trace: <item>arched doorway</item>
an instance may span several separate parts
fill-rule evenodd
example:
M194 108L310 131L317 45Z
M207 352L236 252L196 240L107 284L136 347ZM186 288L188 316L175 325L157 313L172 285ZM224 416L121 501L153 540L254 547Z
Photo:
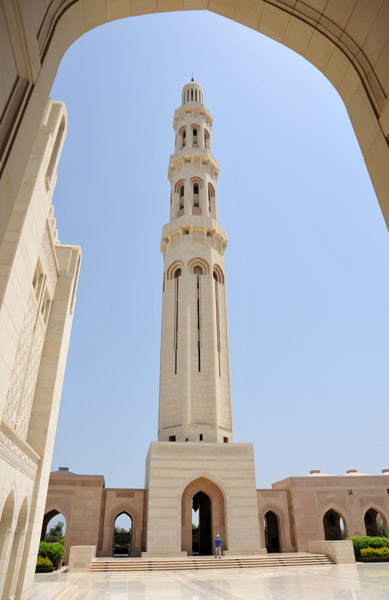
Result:
M383 517L380 512L371 507L365 514L364 519L366 530L366 535L373 537L386 537L386 531L385 522Z
M132 517L128 513L123 511L115 518L114 524L112 546L112 556L130 556L132 539Z
M195 554L208 555L213 553L213 542L218 533L222 540L222 551L228 547L226 536L224 496L218 486L204 477L201 477L188 484L182 494L181 511L181 538L182 550L187 552L189 556ZM193 526L198 527L197 532L194 530Z
M198 522L197 529L192 527L192 554L204 555L208 555L212 554L212 537L211 514L211 502L209 496L201 491L195 494L192 500L192 508L195 513L198 513Z
M325 540L340 540L345 539L346 535L346 527L344 521L342 517L338 512L333 509L329 509L325 514L323 518L323 524L324 528Z
M279 532L278 519L274 512L268 511L264 517L264 526L265 534L266 550L270 553L280 552L280 545Z
M56 510L53 510L46 514L43 521L41 533L41 541L45 541L49 543L61 543L63 546L65 542L66 522L66 519L63 514Z
M0 597L2 597L2 588L4 580L3 577L7 570L7 564L6 559L11 538L11 530L14 512L14 504L15 500L13 492L10 492L4 505L0 518Z
M25 499L22 504L19 513L9 558L9 565L12 566L8 570L4 586L2 598L14 598L17 587L19 575L19 572L22 560L25 538L28 509L27 499Z

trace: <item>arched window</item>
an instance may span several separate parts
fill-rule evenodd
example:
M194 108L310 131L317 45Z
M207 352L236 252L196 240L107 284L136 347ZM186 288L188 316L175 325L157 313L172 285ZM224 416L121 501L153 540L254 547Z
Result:
M205 128L204 130L204 147L207 149L209 149L210 145L210 137L209 133Z
M184 208L184 185L182 184L179 189L180 202L179 203L179 208L182 209Z
M200 206L199 205L199 187L198 183L194 183L193 188L193 205L196 207Z
M213 278L218 282L221 284L224 284L224 276L223 272L219 266L220 265L214 265L213 274Z
M193 89L191 89L191 101L193 101Z
M208 274L209 272L209 264L203 259L199 257L198 257L191 259L188 264L188 270L190 273L197 274Z
M215 191L212 185L210 184L208 184L208 210L210 214L212 211L212 200L215 196Z
M193 128L193 145L194 147L198 147L198 130L197 128Z
M175 279L181 276L183 268L183 264L182 261L174 261L168 268L166 274L167 281L168 280L170 280Z
M186 145L186 129L184 129L182 133L182 147L185 147Z

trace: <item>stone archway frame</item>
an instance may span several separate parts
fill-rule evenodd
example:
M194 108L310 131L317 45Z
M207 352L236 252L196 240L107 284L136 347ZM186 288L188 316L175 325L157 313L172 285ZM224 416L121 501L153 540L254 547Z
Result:
M66 522L65 537L64 543L65 551L63 557L63 563L67 564L69 558L71 538L71 510L68 508L61 507L61 503L60 499L56 500L56 501L48 504L45 508L43 517L42 522L42 530L46 516L53 512L55 512L64 516ZM46 528L48 524L47 522Z
M129 502L122 502L113 508L104 520L103 535L103 540L101 550L103 556L111 556L112 544L115 520L122 513L129 515L132 520L131 554L132 557L141 555L142 548L143 516L136 507Z
M191 0L190 5L183 0L168 0L152 3L141 0L102 0L98 3L85 0L58 0L47 5L26 3L14 10L14 19L22 20L12 33L12 51L8 60L15 62L18 73L16 102L15 84L10 88L6 99L8 130L4 143L3 171L0 183L0 196L7 199L6 213L12 208L31 151L33 140L41 122L47 99L61 59L72 43L88 31L107 22L138 15L186 9L207 9L255 30L290 48L316 66L337 89L346 107L362 152L386 222L389 223L389 148L386 138L389 134L389 84L387 77L389 59L385 53L389 34L389 15L385 4L368 10L363 0L356 0L355 6L340 2L337 10L326 7L328 3L309 0L301 2L262 0L251 2L244 0ZM2 221L5 227L9 220L4 213ZM3 231L0 230L0 244Z
M8 559L9 566L6 575L2 592L6 598L13 598L20 595L23 582L23 577L21 573L21 568L27 527L30 507L29 497L25 493L15 513L15 523L13 527L13 532L10 553Z
M288 525L289 521L284 512L279 506L269 503L259 509L259 522L261 530L261 542L263 539L264 546L266 546L266 541L264 535L263 525L265 516L269 511L274 513L277 518L278 522L278 527L280 546L280 552L287 552L291 551L292 547L290 536L290 533Z
M345 530L345 537L347 538L349 537L348 533L349 527L349 519L345 517L345 511L337 507L336 503L328 503L323 510L321 508L321 515L320 520L321 526L321 530L323 534L323 540L325 540L324 517L330 509L338 514L342 519L344 524Z
M181 550L187 552L188 556L192 556L192 500L195 494L201 491L206 494L210 498L211 506L211 528L212 542L218 533L222 540L222 549L228 549L225 509L226 510L224 494L219 486L210 478L205 475L193 478L184 488L181 495Z
M365 516L367 512L371 509L375 510L382 517L384 524L385 532L388 537L389 533L389 522L386 511L385 509L381 507L376 503L370 504L372 503L366 503L366 504L362 509L362 518L364 527L363 531L364 531L363 535L367 535L366 531Z

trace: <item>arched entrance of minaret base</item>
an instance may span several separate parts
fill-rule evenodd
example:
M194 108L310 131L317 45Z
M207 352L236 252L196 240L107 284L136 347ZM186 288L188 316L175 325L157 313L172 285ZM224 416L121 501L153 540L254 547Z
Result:
M182 494L181 501L181 547L182 551L187 552L188 556L192 555L192 501L194 496L200 492L206 494L210 500L211 506L211 549L213 549L213 541L218 533L222 540L222 550L228 548L227 539L225 512L225 503L224 496L219 486L206 476L200 476L187 484Z

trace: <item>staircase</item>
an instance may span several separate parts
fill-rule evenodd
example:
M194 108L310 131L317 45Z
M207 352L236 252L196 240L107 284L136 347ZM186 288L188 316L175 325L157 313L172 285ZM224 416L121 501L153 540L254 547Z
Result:
M271 554L259 556L223 557L220 560L213 557L199 557L152 559L110 559L102 558L92 561L91 566L91 572L95 573L134 572L181 571L191 571L217 569L256 568L264 568L309 566L331 565L335 563L331 558L323 554L293 553L286 554Z

